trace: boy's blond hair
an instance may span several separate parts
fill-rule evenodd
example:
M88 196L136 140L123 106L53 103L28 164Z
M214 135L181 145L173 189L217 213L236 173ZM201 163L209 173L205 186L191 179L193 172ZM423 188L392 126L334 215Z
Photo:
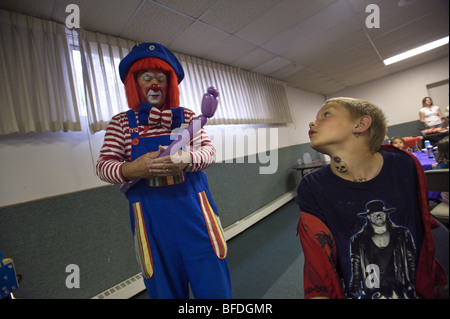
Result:
M348 110L350 114L351 120L356 120L362 116L367 115L372 118L372 124L368 130L369 136L369 148L372 153L376 153L380 149L383 142L385 138L387 131L386 116L380 108L369 102L364 100L347 97L337 97L335 98L331 98L326 101L325 105L329 103L338 103L344 106Z

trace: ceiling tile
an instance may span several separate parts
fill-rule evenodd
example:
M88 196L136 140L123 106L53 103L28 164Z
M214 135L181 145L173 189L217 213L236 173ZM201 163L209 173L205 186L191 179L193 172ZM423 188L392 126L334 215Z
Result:
M415 21L416 22L403 26L372 39L373 42L384 59L430 42L449 35L449 30L448 13L446 13L447 19L443 19L440 14L435 14L435 13L428 16ZM435 21L431 26L429 22L429 19ZM435 35L430 37L430 33Z
M121 36L128 39L144 42L156 42L167 45L176 38L194 22L194 20L184 15L178 14L161 6L151 2L145 2L133 19L129 24Z
M204 58L222 63L231 65L235 61L244 56L256 48L256 46L245 41L240 40L234 36L230 36L210 51L210 52L204 56Z
M293 74L297 72L303 68L303 66L294 63L290 63L285 66L278 69L269 74L269 76L282 80L288 76Z
M343 88L351 87L425 63L448 56L448 45L395 64L390 66L384 66L382 59L449 34L449 0L218 0L66 0L0 0L0 8L20 13L64 23L68 14L64 11L68 4L79 4L82 27L89 31L98 32L137 41L155 41L164 44L174 51L262 73L281 80L291 86L325 95ZM377 4L380 9L380 28L367 28L365 21L370 12L364 12L369 4Z
M318 0L314 1L308 0L286 0L281 2L271 9L244 27L235 34L238 37L258 45L262 45L273 38L286 30L295 26L305 19L311 16L330 4L334 0Z
M234 66L249 70L253 69L257 66L266 62L274 57L274 55L260 48L256 48L250 52L232 63Z
M0 8L11 11L13 11L24 14L33 16L39 18L51 19L53 9L55 4L55 0L40 1L18 0L0 0ZM62 20L57 22L62 22L66 19Z
M175 10L179 12L187 15L196 19L198 18L209 8L217 1L213 0L195 0L195 5L193 5L192 1L180 0L154 0L157 2L167 7Z
M333 56L337 54L351 50L358 50L358 47L369 42L366 35L362 29L358 20L352 17L333 28L325 31L297 46L291 48L283 53L282 56L295 62L302 65L307 66L311 64L311 60L315 60L319 59L326 60L328 56Z
M254 19L258 17L278 3L280 0L218 0L216 4L203 16L202 15L201 20L210 25L231 34L235 33L241 29Z
M447 21L447 26L449 19L448 11L449 5L449 0L419 0L411 1L410 5L401 7L397 6L399 1L390 1L384 0L380 9L380 28L371 28L366 30L371 38L375 38L384 34L392 32L400 28L404 28L413 27L419 20L424 19L428 20L428 25L433 25L432 21L433 18L431 14L435 15L435 19ZM368 13L360 13L359 16L364 21Z
M449 52L449 47L448 45L440 47L426 53L421 54L399 62L389 65L385 67L389 72L391 74L408 69L409 68L416 66L444 57L448 58Z
M196 22L192 25L175 40L169 45L172 49L178 52L187 54L192 55L198 57L202 57L210 52L211 50L219 45L229 37L229 34L226 33L211 27L201 22Z
M287 30L263 45L262 47L275 54L280 55L292 48L298 46L323 32L332 28L355 15L345 2L345 0L338 0L304 21L292 28Z
M376 4L377 5L384 0L347 0L348 5L352 8L353 11L357 13L362 12L363 12L367 15L370 13L365 13L368 5L372 4ZM389 1L394 2L394 1L389 0Z
M289 82L290 83L294 86L301 86L311 81L311 83L315 81L316 82L322 78L318 73L312 71L312 70L305 68L303 68L299 70L286 77L285 76L285 81Z
M283 68L292 63L291 61L284 59L280 57L274 57L274 58L268 61L253 69L252 70L253 72L265 75L267 75L277 71L278 69Z
M75 2L79 7L80 11L80 26L85 29L112 35L120 35L122 31L126 26L130 18L131 18L141 2L140 0L128 0L126 6L123 5L123 1L119 0L66 0L59 0L54 12L54 16L56 19L64 22L69 13L66 13L66 6Z

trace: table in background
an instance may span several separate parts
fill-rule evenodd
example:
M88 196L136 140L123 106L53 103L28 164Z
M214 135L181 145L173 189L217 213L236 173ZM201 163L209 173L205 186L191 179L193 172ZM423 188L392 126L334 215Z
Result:
M448 131L436 132L438 133L424 134L423 132L423 139L425 140L429 140L432 146L437 146L438 142L443 138L449 135L449 131L447 130Z
M329 163L318 161L307 164L303 164L305 163L299 165L299 164L293 166L292 169L300 170L302 178L304 177L304 170L311 169L315 169L328 165Z
M432 164L433 164L437 163L433 156L432 158L428 157L428 153L429 152L420 150L418 151L413 152L414 156L416 156L421 164L424 170L431 170L432 168Z

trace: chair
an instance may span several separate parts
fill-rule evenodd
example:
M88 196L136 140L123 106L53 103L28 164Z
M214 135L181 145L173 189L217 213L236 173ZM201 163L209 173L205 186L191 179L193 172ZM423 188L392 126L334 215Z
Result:
M449 273L449 230L443 225L441 223L439 227L432 230L432 234L435 242L435 256L444 269L448 279Z
M431 191L449 192L449 169L436 169L434 170L429 170L425 171L426 179L427 177L428 190ZM449 207L448 203L442 202L435 207L431 210L431 214L437 218L440 221L447 224L449 223Z

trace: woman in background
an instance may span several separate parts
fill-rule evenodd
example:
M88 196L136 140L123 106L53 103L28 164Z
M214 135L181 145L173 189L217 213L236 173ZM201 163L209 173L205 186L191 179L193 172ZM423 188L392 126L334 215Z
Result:
M422 101L422 107L419 111L420 121L425 123L427 129L432 128L441 128L445 127L444 118L442 114L439 106L433 105L433 100L429 97L425 97Z

